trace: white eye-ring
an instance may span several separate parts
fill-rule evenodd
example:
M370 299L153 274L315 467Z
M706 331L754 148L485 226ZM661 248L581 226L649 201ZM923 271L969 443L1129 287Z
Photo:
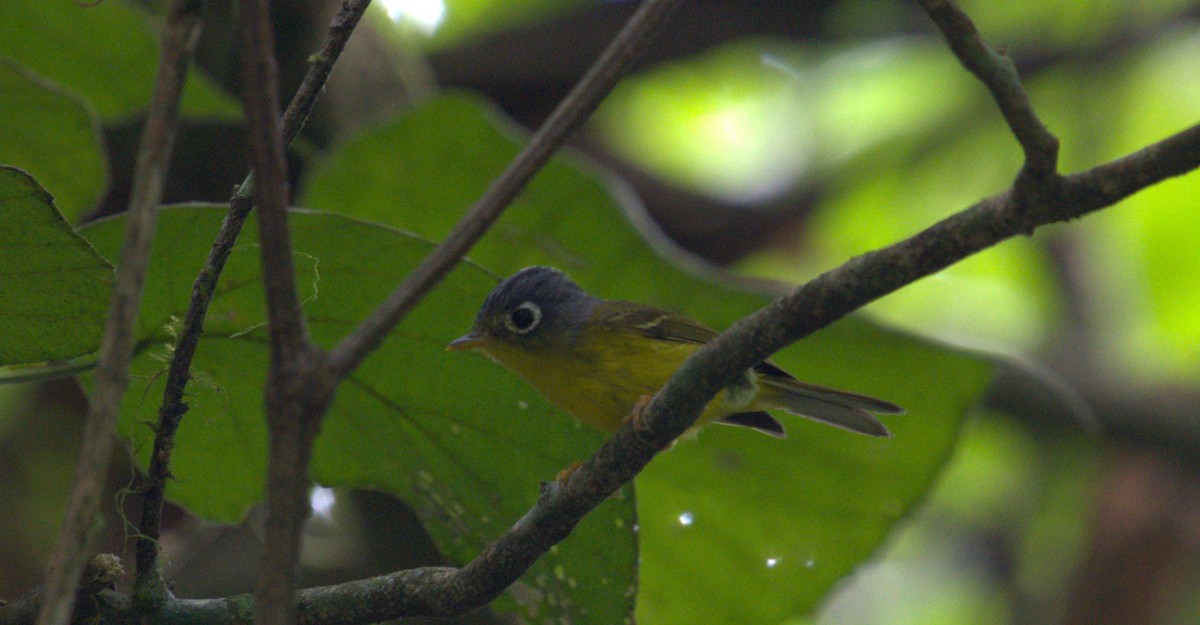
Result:
M540 322L542 317L542 312L540 307L535 303L531 301L525 301L518 306L505 320L505 324L508 329L513 332L520 335L527 334L536 328Z

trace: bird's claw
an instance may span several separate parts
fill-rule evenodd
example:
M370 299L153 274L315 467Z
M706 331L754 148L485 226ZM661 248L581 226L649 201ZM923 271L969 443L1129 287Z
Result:
M578 461L574 461L567 467L562 470L557 474L556 481L557 485L561 489L565 488L568 484L570 479L579 469L582 465L582 463Z
M630 412L624 419L631 422L635 433L641 434L647 431L646 425L643 420L643 414L645 409L651 401L653 396L649 394L643 394L637 401Z

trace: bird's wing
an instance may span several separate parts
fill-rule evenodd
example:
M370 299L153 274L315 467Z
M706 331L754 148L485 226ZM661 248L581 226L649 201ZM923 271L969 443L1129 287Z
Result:
M717 332L687 317L648 306L622 301L603 302L595 314L603 324L613 330L632 331L649 338L673 342L703 344L717 336Z
M704 344L716 337L719 333L706 326L685 316L644 305L625 301L606 301L601 304L596 314L610 330L631 331L646 337L672 342ZM765 360L754 366L753 370L761 374L788 380L796 380L791 374L780 368L769 360Z

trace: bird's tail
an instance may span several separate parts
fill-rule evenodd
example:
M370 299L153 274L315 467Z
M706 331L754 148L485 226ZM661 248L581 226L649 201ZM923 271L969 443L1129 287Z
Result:
M892 433L872 414L902 414L904 409L893 403L867 396L806 383L794 379L775 376L761 376L758 380L760 386L756 402L759 407L780 410L806 417L848 430L873 436L890 437Z

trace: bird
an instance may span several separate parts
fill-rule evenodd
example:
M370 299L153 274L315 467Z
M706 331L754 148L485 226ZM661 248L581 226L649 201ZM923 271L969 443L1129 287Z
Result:
M531 385L555 406L582 422L606 432L613 433L628 419L639 417L641 409L690 355L717 335L716 331L683 315L632 302L600 299L586 292L559 269L535 265L521 270L501 282L485 299L469 332L448 344L447 351L478 350ZM769 360L763 360L717 394L705 407L692 429L711 423L746 427L779 438L786 438L785 427L767 411L776 410L813 419L845 430L877 437L891 437L890 431L874 414L903 414L904 408L885 400L799 381Z

